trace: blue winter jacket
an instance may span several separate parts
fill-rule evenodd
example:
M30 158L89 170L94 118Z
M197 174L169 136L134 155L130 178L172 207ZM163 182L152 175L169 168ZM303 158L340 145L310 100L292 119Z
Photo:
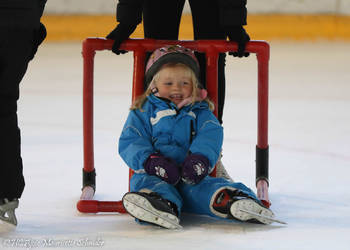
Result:
M119 140L119 153L128 166L133 169L136 173L144 173L143 164L150 154L159 152L165 156L170 157L180 165L189 153L205 155L209 160L211 165L210 172L214 167L220 154L223 140L223 129L214 114L210 111L206 102L197 102L193 105L188 105L178 110L175 104L166 100L150 95L141 110L132 110L130 112Z

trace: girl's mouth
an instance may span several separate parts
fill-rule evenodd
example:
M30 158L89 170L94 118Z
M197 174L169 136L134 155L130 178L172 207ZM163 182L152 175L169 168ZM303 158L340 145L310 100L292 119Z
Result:
M174 100L182 100L183 98L184 97L180 94L172 94L174 95L170 95L170 98Z

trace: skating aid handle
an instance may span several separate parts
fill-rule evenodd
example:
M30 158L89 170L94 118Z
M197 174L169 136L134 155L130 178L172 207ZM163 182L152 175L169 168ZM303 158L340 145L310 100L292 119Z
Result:
M120 50L134 51L134 66L132 96L132 100L142 94L144 90L143 80L144 82L145 53L156 49L165 45L178 44L196 51L203 52L206 54L207 62L207 87L208 93L215 106L214 114L217 116L218 98L217 84L218 68L218 54L233 51L237 51L237 43L220 40L179 41L158 40L148 39L129 39L122 43ZM94 59L95 51L100 50L111 50L114 41L101 38L88 38L83 43L84 71L83 109L84 149L84 171L87 173L94 171L93 128L93 79ZM257 148L263 150L268 149L268 76L269 44L263 41L249 41L246 46L246 51L252 53L256 54L258 61L258 129ZM263 199L267 197L267 189L266 187L263 197L259 197L259 190L260 186L267 186L268 182L268 176L258 176L263 172L267 172L268 165L261 166L259 159L256 162L256 179L266 183L258 186L258 197ZM130 170L129 179L133 173ZM90 190L84 187L83 194L85 189ZM92 185L96 186L94 182Z

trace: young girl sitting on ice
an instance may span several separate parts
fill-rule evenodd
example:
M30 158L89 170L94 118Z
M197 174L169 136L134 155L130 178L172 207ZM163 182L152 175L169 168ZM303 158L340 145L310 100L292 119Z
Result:
M269 224L273 222L273 213L261 203L250 189L241 183L236 183L223 178L217 178L208 176L214 168L220 154L223 140L223 129L212 112L213 105L206 96L206 91L202 89L198 80L199 66L193 51L178 45L162 47L154 51L146 65L145 80L148 87L144 94L134 102L122 132L119 142L119 152L124 161L134 172L130 182L130 191L123 196L123 204L128 213L134 217L140 222L147 222L171 229L180 228L179 219L181 212L209 215L210 216Z

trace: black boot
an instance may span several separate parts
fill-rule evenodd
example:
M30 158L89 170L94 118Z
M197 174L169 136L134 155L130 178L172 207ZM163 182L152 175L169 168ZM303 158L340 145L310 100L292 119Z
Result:
M161 226L165 228L172 229L178 229L182 228L179 224L179 220L178 215L177 208L175 204L167 200L162 198L159 194L153 192L149 193L141 192L129 192L124 195L123 199L123 203L124 207L129 214L138 219L142 221Z

